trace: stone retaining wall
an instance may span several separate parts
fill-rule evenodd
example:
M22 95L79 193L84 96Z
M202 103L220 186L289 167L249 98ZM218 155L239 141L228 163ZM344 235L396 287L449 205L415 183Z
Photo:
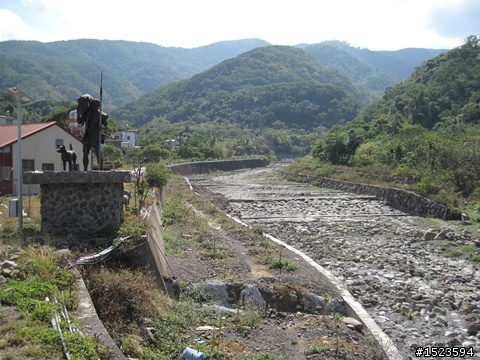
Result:
M93 235L118 230L123 220L123 197L124 183L131 182L130 172L126 171L96 172L25 172L23 178L25 184L40 184L41 196L41 230L54 235L71 234L86 234Z
M384 187L373 185L349 182L329 178L307 175L290 173L284 172L285 175L298 179L300 178L308 182L313 183L317 186L350 192L359 194L372 195L382 200L388 205L399 210L415 216L439 218L446 220L459 220L461 214L431 200L414 192L401 189Z
M173 173L182 175L199 174L209 173L215 171L230 171L248 168L262 167L267 166L271 161L267 159L254 158L256 159L221 160L215 161L203 161L174 164L168 165Z

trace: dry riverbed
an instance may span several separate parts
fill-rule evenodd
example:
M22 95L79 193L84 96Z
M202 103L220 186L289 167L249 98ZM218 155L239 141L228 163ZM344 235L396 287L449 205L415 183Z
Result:
M440 220L413 217L384 205L380 200L371 197L317 188L309 185L284 182L279 174L281 164L266 168L192 176L188 178L196 190L209 196L229 214L254 227L258 228L305 253L347 285L348 289L362 304L375 321L392 340L405 359L414 358L414 348L429 346L471 348L474 353L473 358L480 358L480 273L477 265L466 259L447 257L439 250L444 242L453 242L460 247L470 248L478 243L479 232L457 222L444 222Z

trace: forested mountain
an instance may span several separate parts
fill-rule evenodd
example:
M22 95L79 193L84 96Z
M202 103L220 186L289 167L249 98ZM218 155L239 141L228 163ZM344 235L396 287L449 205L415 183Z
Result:
M411 75L415 68L427 60L446 52L448 50L420 49L415 48L404 49L396 51L373 51L366 49L362 49L353 47L344 42L336 41L328 41L317 44L301 46L306 52L312 55L321 63L332 67L351 77L356 82L370 91L374 98L380 99L385 89L392 86L401 81L406 79Z
M10 41L0 42L0 89L18 86L37 99L46 99L52 101L74 101L80 94L89 93L97 97L99 93L100 74L103 70L103 100L107 111L138 98L142 95L163 86L191 76L208 69L224 60L236 57L242 53L258 47L269 46L267 42L257 39L250 39L218 42L207 46L191 49L164 47L148 43L120 41L84 39L46 43L31 41ZM416 49L408 49L385 53L353 48L345 43L333 41L321 44L329 45L328 54L322 54L316 45L303 46L307 52L315 56L320 63L331 66L349 76L372 93L377 99L385 88L392 85L399 79L406 79L422 61L434 56L436 50Z
M309 130L319 127L329 127L336 123L342 123L352 120L360 108L371 102L368 92L360 88L348 77L337 70L320 64L303 50L288 46L270 46L253 49L232 59L226 60L210 69L195 75L189 79L157 89L126 105L112 112L112 116L123 121L128 121L131 126L139 127L155 119L165 119L172 124L188 120L197 123L203 123L217 120L233 122L252 129L269 127L276 122L282 122L288 127Z
M478 158L480 151L480 39L472 35L466 39L465 44L425 62L406 80L387 90L380 101L362 110L353 121L343 126L335 126L314 146L313 153L317 159L335 164L351 165L386 170L396 174L408 175L417 180L418 190L426 194L435 195L438 201L447 202L452 199L449 194L459 193L467 197L480 187L480 169Z
M342 49L373 67L386 72L392 74L402 80L404 80L410 76L416 67L425 61L448 51L448 49L434 49L410 48L393 51L374 51L367 49L350 46L348 43L340 41L325 41L319 45L327 45ZM308 47L306 49L308 52Z
M474 35L467 39L465 44L446 53L426 61L406 80L387 90L383 97L380 101L363 113L362 118L368 122L383 118L396 119L396 121L406 121L411 124L419 124L426 128L431 129L440 124L459 121L468 123L480 121L480 51L479 40Z
M10 41L0 42L0 88L18 86L29 93L32 97L50 100L66 100L75 101L80 94L90 93L98 98L100 83L100 75L103 70L103 88L106 108L112 108L137 98L141 95L159 87L193 75L209 68L225 59L234 57L253 48L269 45L265 41L254 39L221 42L210 45L192 49L162 47L154 44L126 41L92 40L87 39L44 43L33 41Z
M397 83L403 79L395 74L374 66L361 58L342 48L337 46L322 43L303 47L305 51L315 57L319 63L330 66L340 71L371 92L374 97L378 99L382 96L385 89Z

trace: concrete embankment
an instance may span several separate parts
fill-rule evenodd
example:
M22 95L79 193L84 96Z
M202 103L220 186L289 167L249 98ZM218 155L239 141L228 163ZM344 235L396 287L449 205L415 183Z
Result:
M215 171L232 171L241 169L261 167L267 166L270 162L270 160L263 158L254 158L252 159L242 159L210 161L202 161L173 164L167 165L173 173L183 175L203 174Z
M292 173L286 172L282 172L286 177L303 181L314 184L319 187L323 187L343 191L359 194L371 195L383 201L387 205L414 216L429 217L437 218L447 220L460 220L460 213L452 210L445 206L437 203L425 197L414 192L396 188L385 187L367 184L349 182L323 177Z

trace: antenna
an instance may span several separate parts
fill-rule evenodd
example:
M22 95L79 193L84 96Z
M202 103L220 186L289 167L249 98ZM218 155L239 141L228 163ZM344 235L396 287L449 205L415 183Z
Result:
M101 147L102 127L102 108L103 84L103 71L101 71L100 91L100 95L99 102L100 100L99 119L99 132L98 153L98 168L99 170L103 170L103 168L101 158Z

